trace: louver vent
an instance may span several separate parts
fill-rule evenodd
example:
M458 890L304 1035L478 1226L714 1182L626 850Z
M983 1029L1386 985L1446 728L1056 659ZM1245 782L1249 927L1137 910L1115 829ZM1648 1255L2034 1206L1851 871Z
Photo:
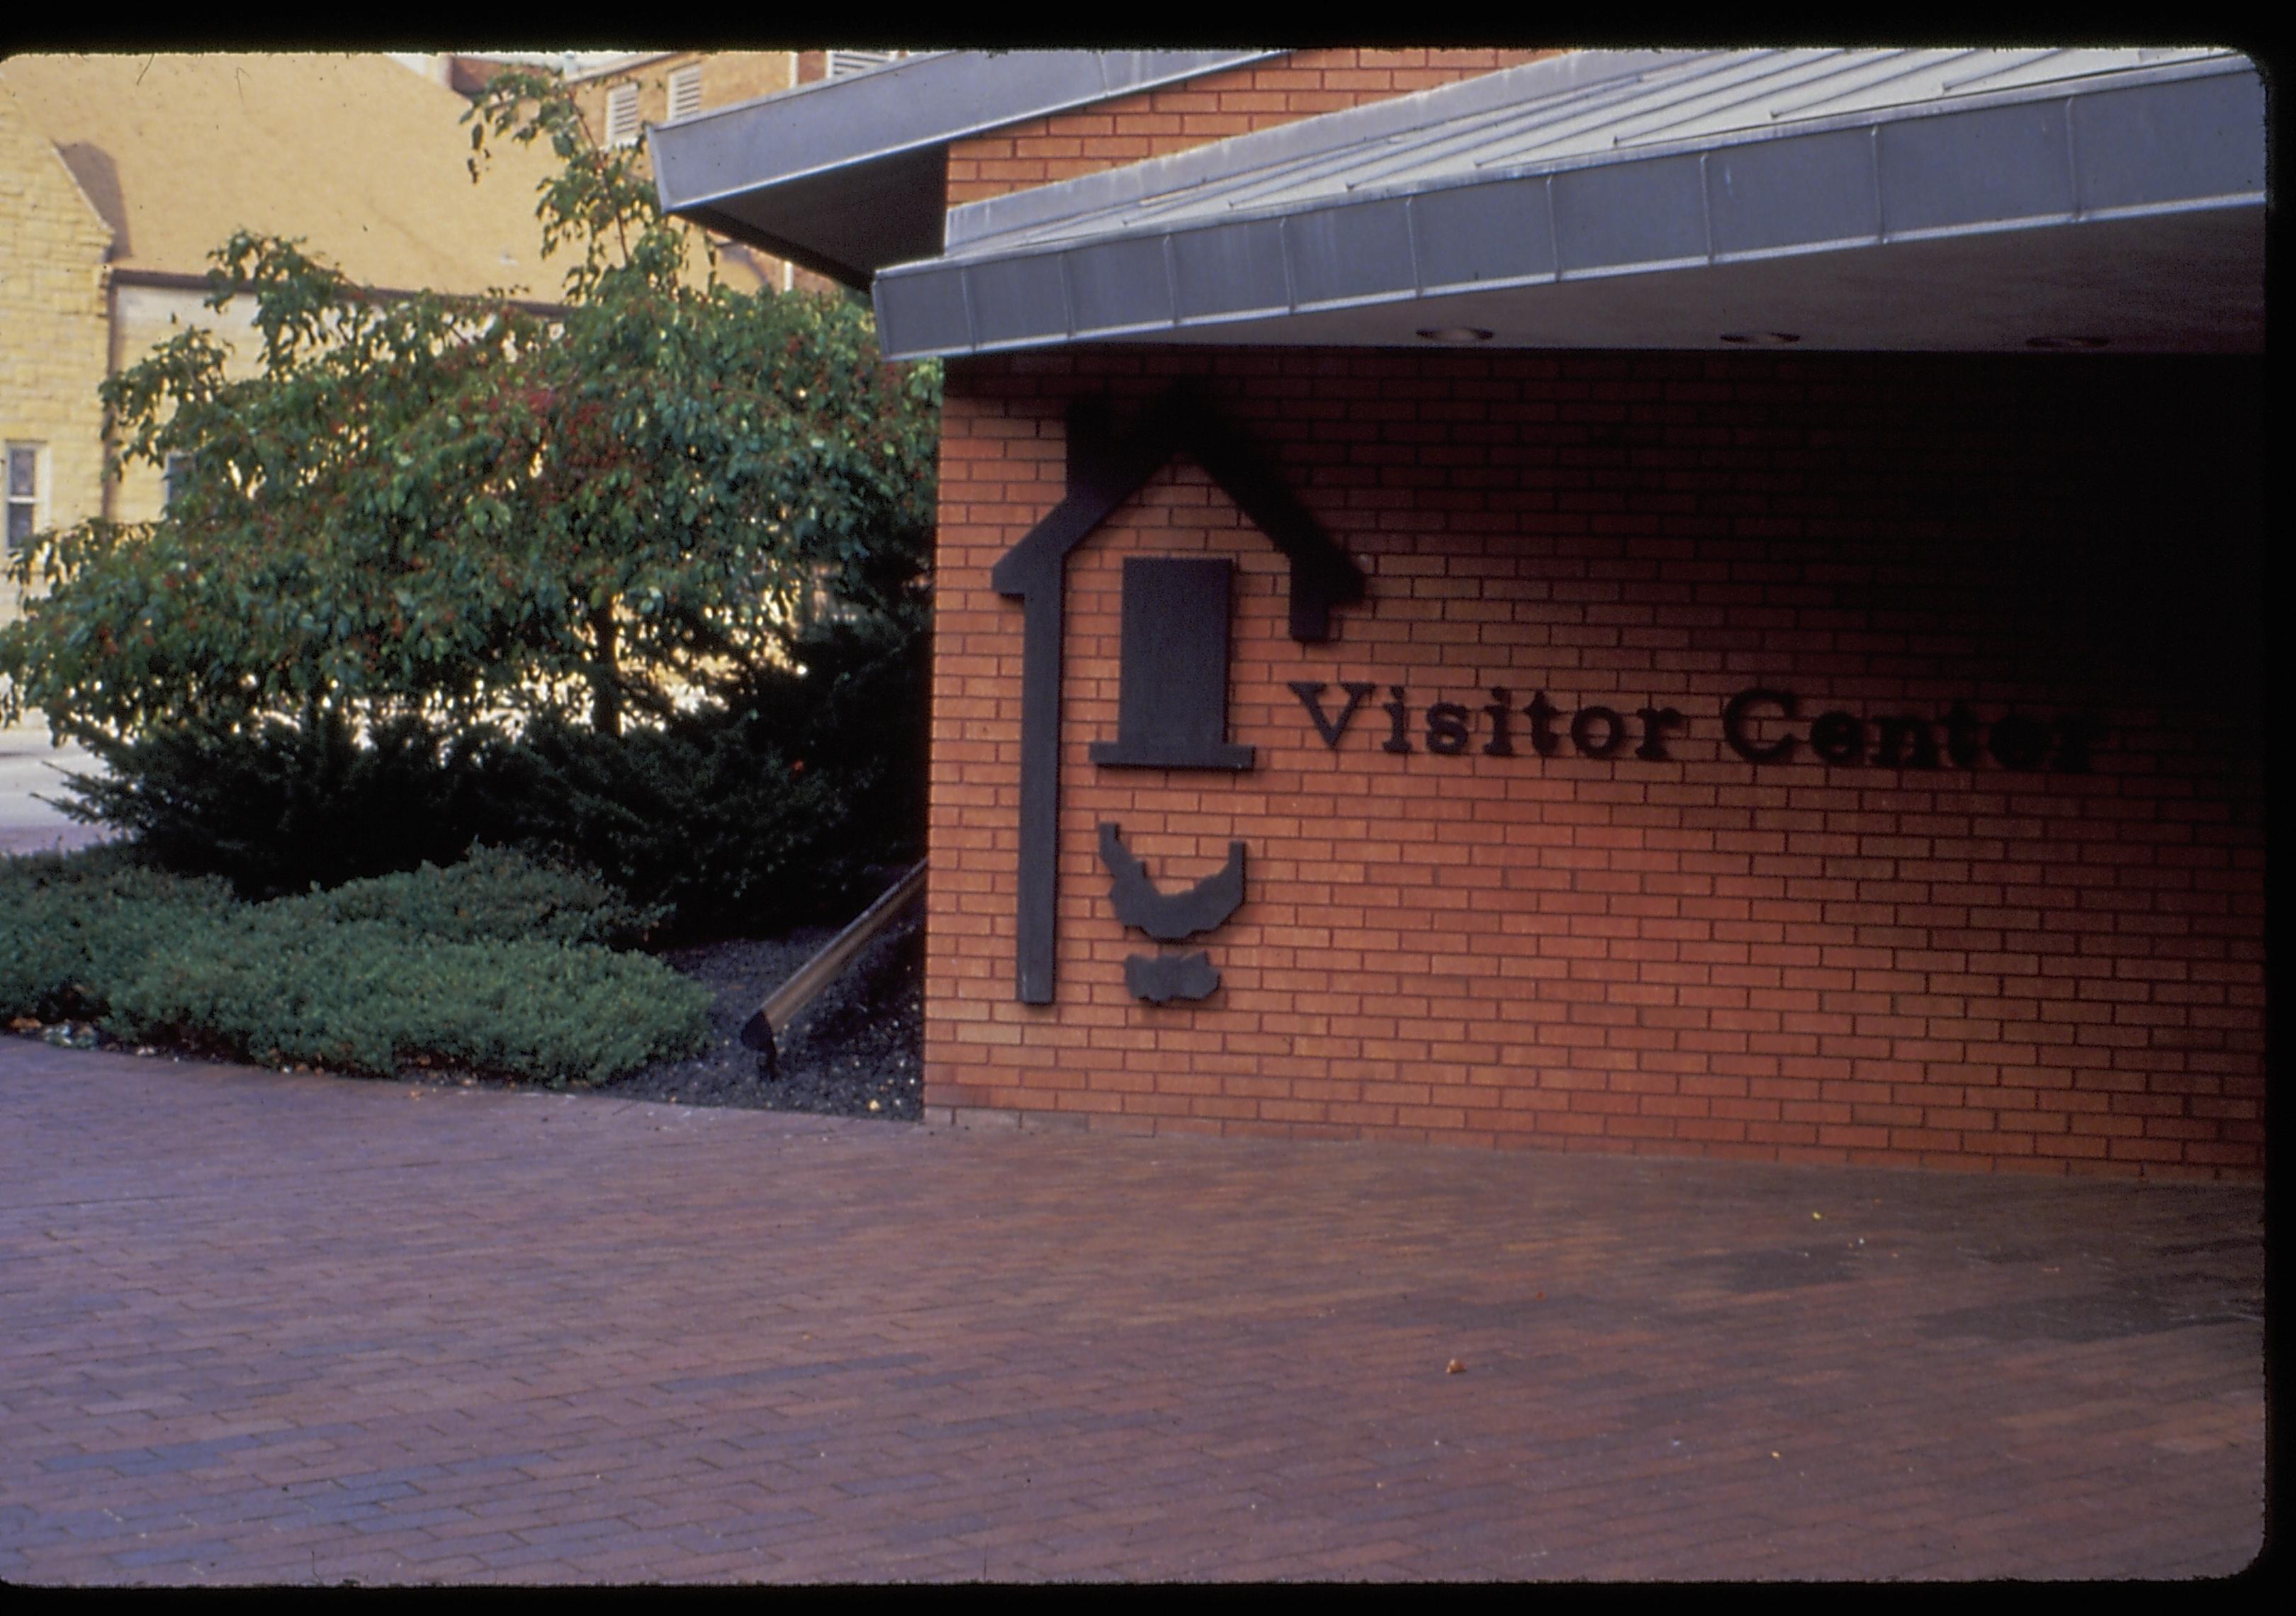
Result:
M605 141L608 145L616 146L634 144L638 138L640 128L637 86L630 83L613 86L608 91L605 115Z
M832 78L849 75L887 64L905 55L906 52L893 50L875 51L832 50L826 53L827 59L826 76Z

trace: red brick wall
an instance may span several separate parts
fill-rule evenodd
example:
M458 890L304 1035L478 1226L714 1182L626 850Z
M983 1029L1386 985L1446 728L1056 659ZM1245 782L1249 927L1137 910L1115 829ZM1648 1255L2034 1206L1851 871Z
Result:
M2254 367L2222 361L1791 355L1488 355L1105 349L950 365L941 473L926 1068L928 1105L1066 1114L1099 1125L2025 1169L2249 1175L2262 1167L2262 783L2257 700ZM1057 1004L1013 999L1021 608L988 588L989 566L1062 496L1064 399L1084 390L1134 400L1198 373L1369 574L1369 595L1321 646L1287 638L1282 560L1190 463L1170 465L1069 561ZM1119 564L1127 554L1210 553L1238 562L1229 738L1259 748L1258 769L1235 775L1095 768L1086 744L1115 734ZM1803 724L1820 712L2093 712L2108 726L2091 772L1942 767L1747 762L1723 744L1722 705L1753 685L1797 692ZM1234 835L1250 846L1248 900L1204 945L1225 981L1203 1005L1151 1007L1127 995L1121 960L1152 947L1115 920L1094 835L1111 818L1167 889L1210 873ZM1519 714L1512 759L1481 752L1488 686L1561 708L1673 706L1688 720L1665 762L1532 753ZM1285 685L1294 678L1381 685L1333 751ZM1420 712L1438 698L1477 710L1464 754L1431 755ZM1403 684L1414 709L1409 756L1385 754L1387 685Z
M1292 52L1277 58L1013 126L950 145L947 199L954 206L1185 150L1218 140L1448 83L1560 53L1559 50L1322 48Z

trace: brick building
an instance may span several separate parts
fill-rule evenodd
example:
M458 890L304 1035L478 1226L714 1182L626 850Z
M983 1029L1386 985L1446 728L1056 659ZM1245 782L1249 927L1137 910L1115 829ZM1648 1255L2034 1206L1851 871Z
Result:
M545 148L497 142L488 178L475 187L469 179L468 98L512 61L564 68L598 139L636 139L642 127L869 69L902 54L892 51L608 53L586 56L228 54L14 55L0 65L0 449L8 522L0 544L95 516L148 521L165 504L164 472L138 465L106 480L100 381L189 324L241 332L250 311L206 308L208 254L242 226L299 237L363 284L385 291L478 292L504 285L546 304L560 286L564 265L541 260L533 192L554 162ZM832 282L738 242L723 242L717 274L737 290L829 289ZM16 591L0 587L0 622L17 614ZM252 366L252 347L238 343L237 364Z
M0 551L12 550L36 530L96 513L102 503L102 410L94 390L105 371L109 342L105 267L113 234L56 149L30 120L0 74L0 237L9 244L0 265L0 439L4 439L5 529L0 532ZM14 590L0 584L0 623L15 615Z
M697 116L709 110L781 94L798 86L857 71L898 56L898 52L778 51L692 51L642 53L586 67L568 75L593 136L605 144L635 144L644 127ZM743 289L832 291L835 283L781 258L756 250L740 241L719 237L719 274Z
M293 237L376 290L478 292L500 285L547 300L562 271L541 260L532 197L553 161L545 152L512 145L497 153L498 172L472 185L463 98L378 56L265 55L13 55L0 66L0 434L6 442L11 546L32 531L101 515L131 522L155 516L166 499L163 470L138 464L107 480L99 383L185 326L204 325L231 343L238 373L254 367L257 345L243 339L251 309L206 308L208 255L242 226ZM0 621L18 611L13 587L0 587Z
M659 183L674 209L872 291L890 356L944 358L927 993L927 1105L980 1120L2167 1176L2255 1175L2264 1161L2263 808L2259 587L2264 119L2255 67L2228 52L1315 52L934 55L777 99L771 145L743 107L657 131Z
M648 127L689 119L727 105L750 103L795 87L871 70L907 55L899 49L698 50L488 56L453 53L407 60L464 95L475 95L497 73L514 62L557 67L573 91L591 137L603 144L636 144ZM715 235L719 278L742 291L834 291L836 282L739 241Z

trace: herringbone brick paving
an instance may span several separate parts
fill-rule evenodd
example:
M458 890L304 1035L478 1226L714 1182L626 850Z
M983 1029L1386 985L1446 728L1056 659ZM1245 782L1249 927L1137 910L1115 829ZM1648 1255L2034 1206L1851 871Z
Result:
M983 1133L263 1073L9 1044L0 1057L0 1579L31 1583L1160 1579L2180 1577L2237 1571L2262 1540L2261 1194L2259 1189L1264 1141Z

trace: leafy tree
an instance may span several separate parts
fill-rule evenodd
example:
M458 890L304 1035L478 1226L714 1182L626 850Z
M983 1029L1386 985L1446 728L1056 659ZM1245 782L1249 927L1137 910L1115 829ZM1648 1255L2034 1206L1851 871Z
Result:
M570 252L561 311L539 312L508 297L373 299L292 242L242 233L214 253L209 307L250 298L262 348L257 373L234 380L214 335L189 329L102 384L118 456L158 465L186 455L191 472L157 521L89 521L39 537L10 564L14 583L47 587L0 636L0 720L37 706L60 734L112 743L176 725L237 734L269 719L367 729L420 718L467 732L503 712L619 734L627 720L752 700L760 684L802 660L815 600L833 601L845 634L901 645L922 631L939 370L881 363L866 312L847 299L742 294L693 269L693 232L660 214L634 148L600 149L554 78L506 72L472 110L474 182L492 140L548 141L563 164L537 205L545 253Z

